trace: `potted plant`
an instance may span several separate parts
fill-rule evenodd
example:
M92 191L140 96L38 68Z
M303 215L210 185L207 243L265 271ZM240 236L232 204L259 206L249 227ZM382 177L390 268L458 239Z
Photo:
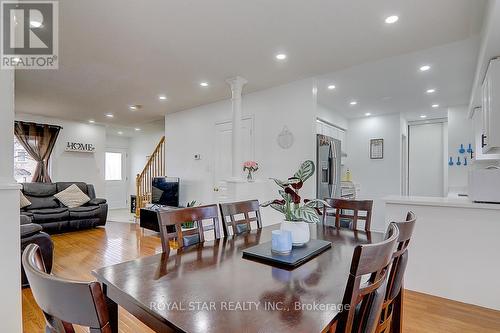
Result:
M243 165L243 171L248 171L247 177L247 181L249 182L253 182L253 178L252 173L258 170L258 163L254 161L245 161Z
M180 226L184 229L190 229L194 228L194 221L189 221L184 223ZM194 200L192 201L187 203L186 207L188 208L193 207L196 205L196 201Z
M305 181L314 174L315 166L312 161L308 160L303 162L298 171L291 177L284 181L272 178L272 179L280 188L279 193L282 199L265 202L260 206L265 207L269 206L278 211L284 215L284 220L281 225L281 229L290 231L292 234L292 241L294 246L302 246L310 240L309 223L318 223L320 219L317 208L318 203L329 206L325 201L318 199L309 200L303 199L299 195L299 191L302 187Z

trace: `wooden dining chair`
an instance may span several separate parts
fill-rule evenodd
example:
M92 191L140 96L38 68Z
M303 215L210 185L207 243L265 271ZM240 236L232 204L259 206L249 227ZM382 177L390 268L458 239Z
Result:
M359 245L355 248L351 264L350 272L343 300L343 310L340 314L338 320L331 325L330 329L330 333L372 333L376 330L382 307L385 295L389 273L389 267L392 261L392 256L396 247L396 243L399 235L398 228L395 224L391 224L389 229L388 238L382 242L374 244Z
M189 246L195 244L204 242L204 233L213 230L215 239L221 239L218 212L218 208L216 204L203 206L171 210L158 210L158 219L160 227L160 233L163 252L167 253L170 251L169 240L176 238L179 247ZM181 227L189 222L195 222L195 227L188 229ZM169 231L168 226L175 226L174 231ZM206 225L202 222L206 220L210 220L210 224Z
M364 220L365 222L364 230L369 232L371 225L371 221L373 204L373 200L352 200L329 198L324 199L332 208L325 206L324 204L322 214L323 224L326 224L327 219L330 215L335 217L335 225L337 228L344 227L349 227L354 230L357 230L358 220ZM348 221L349 225L344 225L344 220ZM360 215L360 212L365 213L365 215Z
M403 280L408 260L408 247L414 228L416 221L416 217L413 212L409 212L406 217L406 221L400 222L395 222L399 229L399 233L396 250L393 254L393 259L391 269L389 276L387 289L377 330L376 333L402 332L402 302ZM397 330L390 329L397 326Z
M222 203L219 205L222 219L223 230L225 238L229 236L229 226L232 230L234 236L251 230L251 223L256 221L257 229L262 229L262 221L260 211L259 200L251 200L249 201L245 201L230 203ZM238 215L243 215L242 219L238 219ZM254 216L250 216L251 213Z
M37 244L30 244L25 249L22 256L22 261L35 301L41 309L45 318L47 333L75 333L73 324L82 326L89 327L91 333L111 333L110 323L106 299L98 282L80 282L59 278L47 273L40 249Z

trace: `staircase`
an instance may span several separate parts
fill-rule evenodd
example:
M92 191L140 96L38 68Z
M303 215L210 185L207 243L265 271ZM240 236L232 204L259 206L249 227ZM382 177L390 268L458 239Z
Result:
M151 203L152 183L152 178L166 175L165 174L165 153L164 149L165 145L165 137L163 136L152 153L141 173L137 174L136 179L136 209L135 214L138 219L140 213L140 209L145 207L149 203Z

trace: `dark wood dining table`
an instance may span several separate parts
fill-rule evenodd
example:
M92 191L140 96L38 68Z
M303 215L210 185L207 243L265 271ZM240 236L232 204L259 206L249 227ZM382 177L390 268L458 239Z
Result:
M241 250L271 240L271 231L279 228L279 224L252 231L241 235L202 243L182 249L171 251L170 255L162 254L153 255L95 270L93 274L103 285L109 304L112 332L118 332L118 304L148 326L158 332L324 332L336 318L340 311L354 248L360 244L376 243L384 239L384 234L375 232L355 231L322 225L310 225L311 238L331 241L333 247L293 270L275 267L268 264L250 260L242 257Z

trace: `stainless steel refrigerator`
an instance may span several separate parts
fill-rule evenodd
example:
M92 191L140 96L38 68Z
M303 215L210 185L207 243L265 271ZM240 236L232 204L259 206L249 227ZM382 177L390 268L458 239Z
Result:
M340 198L341 196L340 176L341 172L341 141L324 135L318 134L317 137L317 160L316 164L317 168L317 199L332 198Z

